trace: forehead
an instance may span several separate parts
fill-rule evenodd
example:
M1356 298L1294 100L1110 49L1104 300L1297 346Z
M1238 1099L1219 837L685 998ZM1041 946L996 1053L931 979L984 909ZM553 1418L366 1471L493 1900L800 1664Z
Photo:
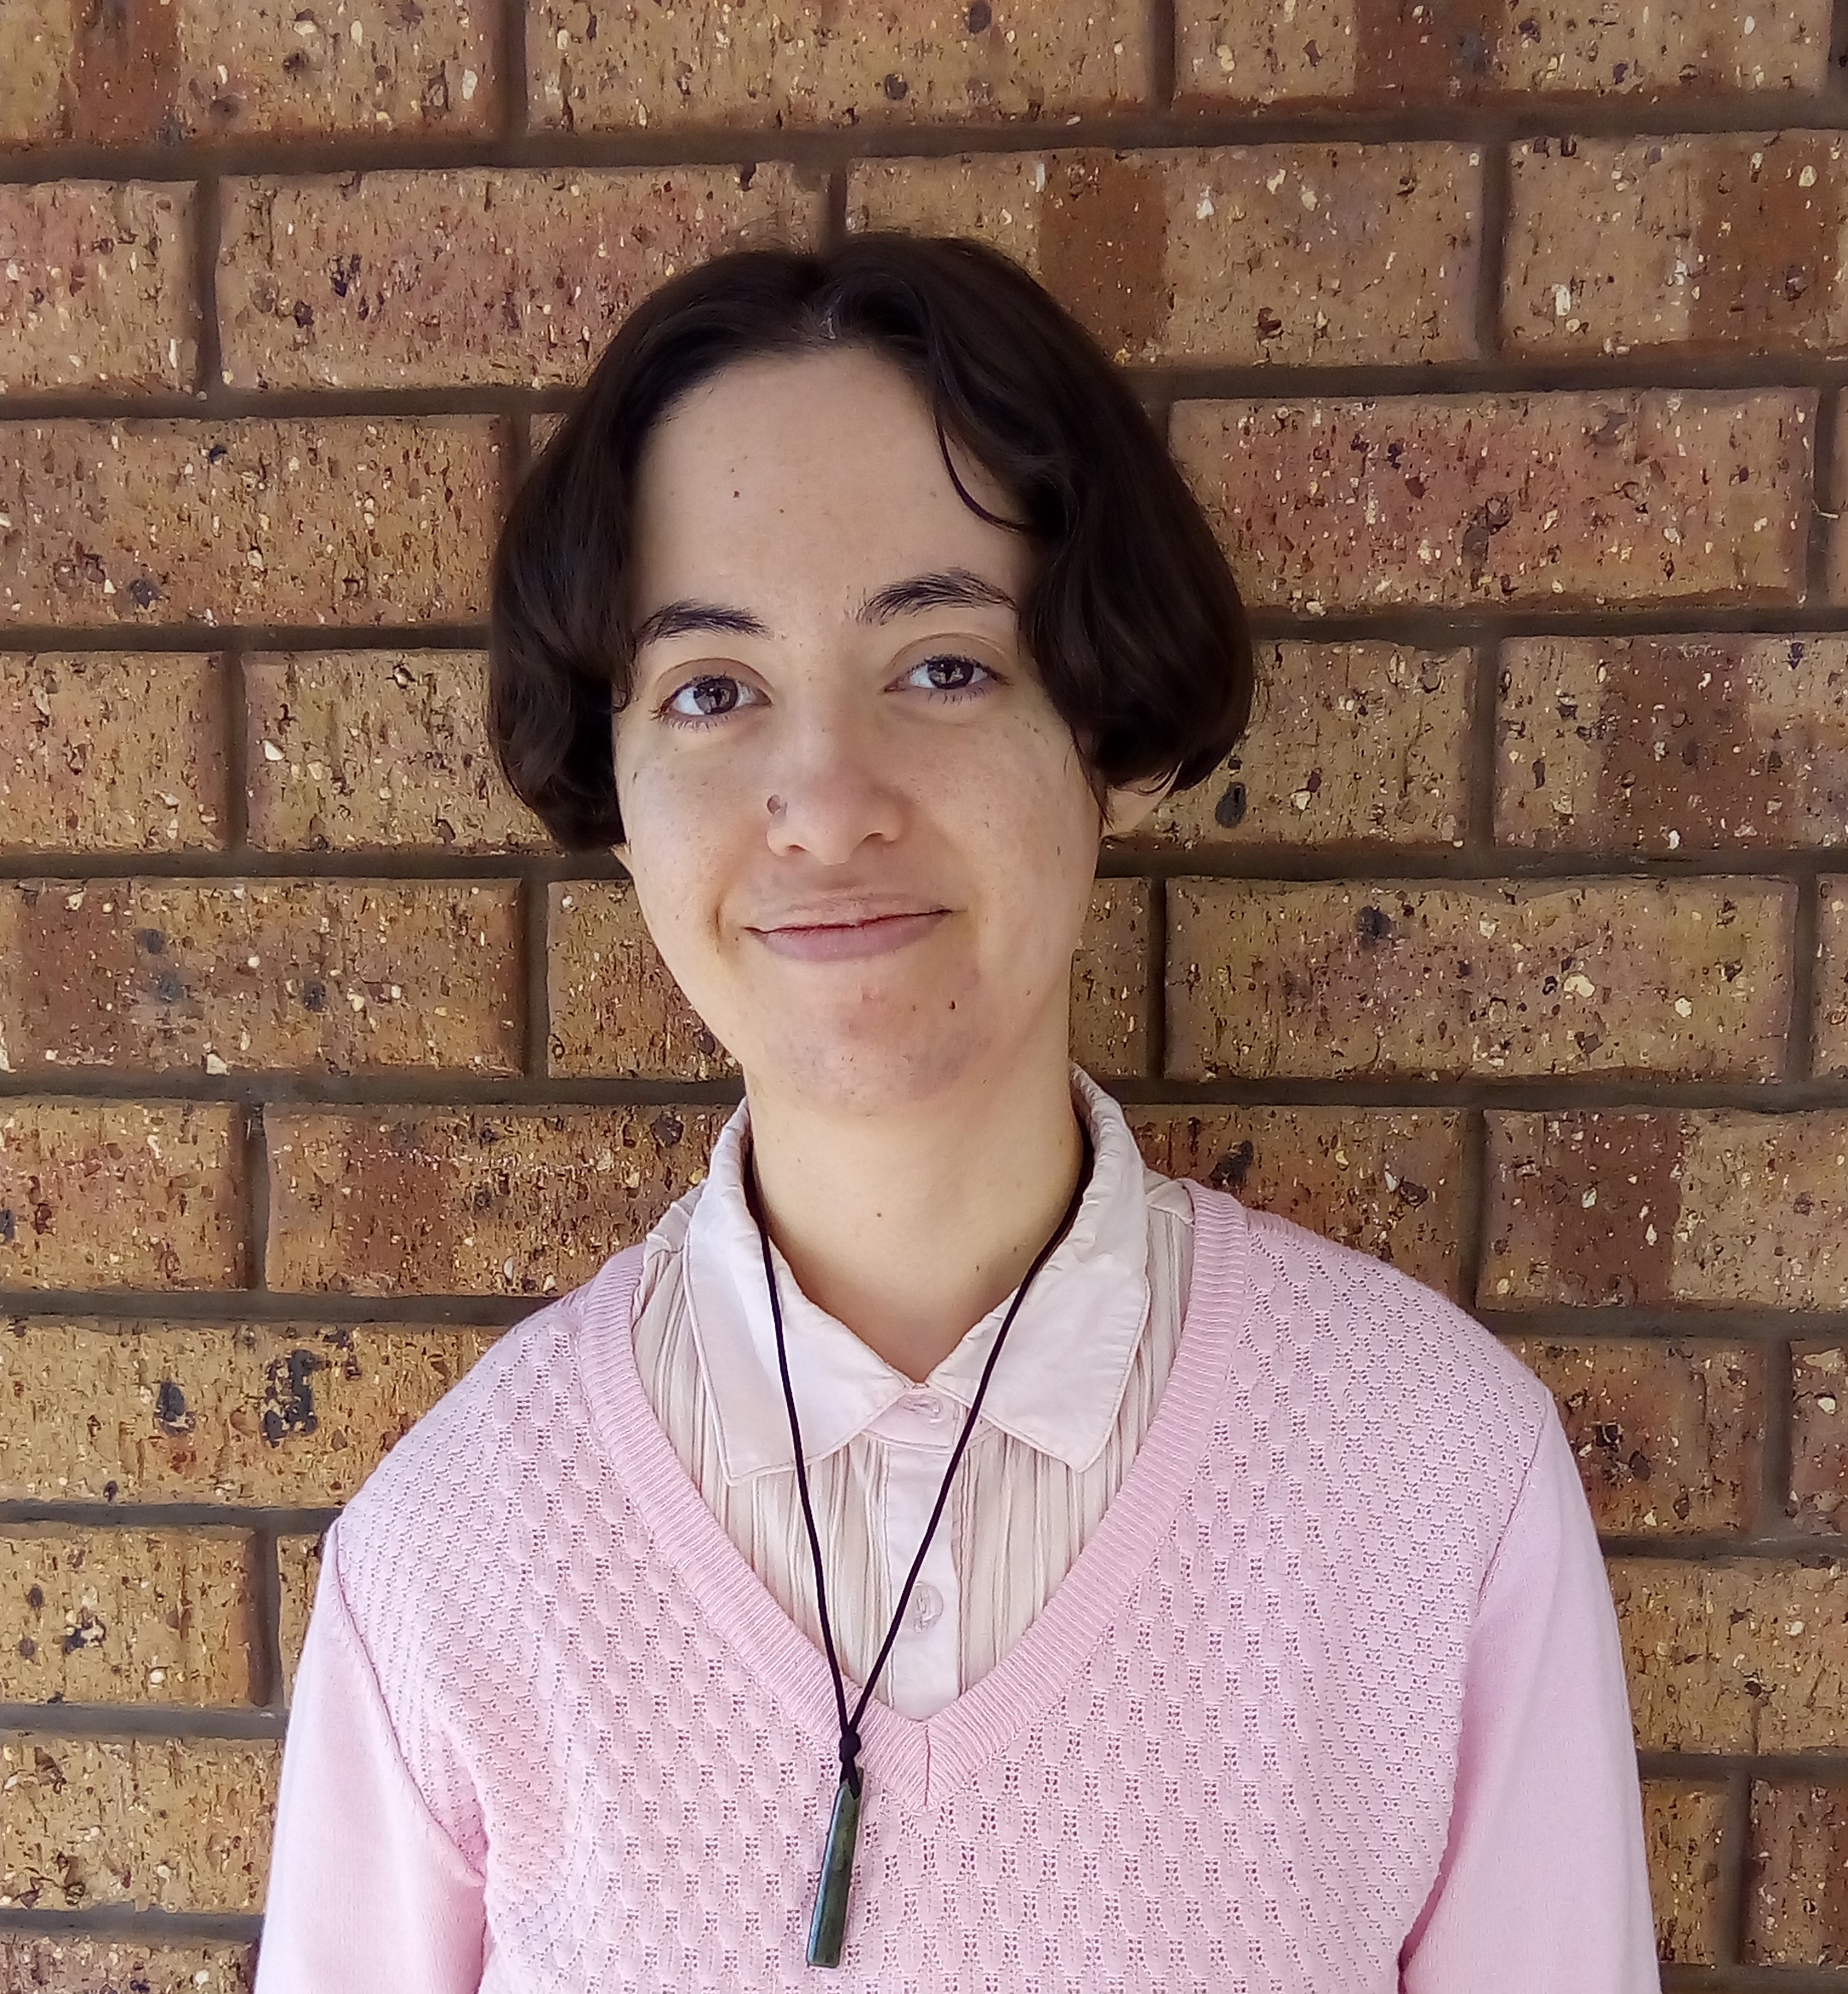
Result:
M1006 584L1017 583L1026 537L982 520L962 500L951 479L923 393L891 361L861 348L842 348L814 355L756 357L730 364L684 395L651 430L638 469L635 514L635 611L638 616L692 588L749 589L755 606L777 598L829 599L926 568L963 565ZM1006 518L1016 508L987 470L951 441L958 478L982 505Z

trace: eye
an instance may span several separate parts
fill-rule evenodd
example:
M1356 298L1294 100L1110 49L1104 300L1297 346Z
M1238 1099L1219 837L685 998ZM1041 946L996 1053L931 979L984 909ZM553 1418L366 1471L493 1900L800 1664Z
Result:
M980 661L962 654L939 654L921 660L904 675L909 680L920 672L931 673L933 682L921 689L936 693L946 701L977 696L986 689L986 682L998 681L999 676ZM938 676L940 672L954 675L952 683L944 683Z
M685 682L673 691L659 709L660 716L676 725L696 728L725 716L743 703L741 695L747 689L740 681L724 674L702 674ZM690 695L693 702L691 708L680 703Z

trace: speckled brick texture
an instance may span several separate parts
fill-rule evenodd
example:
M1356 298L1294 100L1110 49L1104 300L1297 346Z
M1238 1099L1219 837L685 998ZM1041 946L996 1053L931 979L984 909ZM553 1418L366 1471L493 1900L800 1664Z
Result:
M0 1105L0 1286L9 1288L94 1288L208 1289L243 1287L247 1280L246 1182L241 1113L232 1104L210 1102L62 1099L15 1093Z
M15 1734L0 1742L0 1994L249 1994L278 1747L329 1518L522 1312L580 1281L698 1180L742 1078L661 962L613 857L561 851L506 784L488 731L489 559L516 481L631 307L715 250L912 228L983 239L1032 271L1122 371L1206 513L1255 619L1253 705L1245 734L1107 855L1070 969L1073 1053L1123 1100L1145 1157L1378 1257L1476 1313L1550 1388L1611 1565L1637 1719L1654 1910L1669 1994L1848 1994L1848 79L1830 0L952 0L844 9L832 0L44 0L0 9L0 1677ZM171 1911L226 1919L180 1935L121 1920Z
M1643 1781L1644 1811L1651 1894L1656 1914L1659 1956L1664 1965L1711 1966L1721 1957L1725 1942L1721 1882L1726 1871L1726 1792L1723 1786L1687 1784L1661 1779Z
M47 651L0 654L0 847L10 850L92 854L222 850L229 837L228 748L222 723L229 689L222 657L213 654Z
M1837 248L1844 216L1845 167L1840 134L1777 131L1618 140L1539 138L1510 149L1511 210L1502 311L1505 335L1514 348L1539 354L1584 351L1620 355L1650 347L1761 352L1839 349L1848 338L1848 306Z
M86 1738L19 1730L0 1737L0 1786L8 1804L0 1813L0 1908L67 1912L120 1904L145 1910L241 1913L261 1910L281 1752L277 1742L151 1737Z
M1834 1536L1848 1530L1848 1354L1841 1344L1796 1343L1792 1348L1791 1479L1787 1506L1790 1514L1804 1531Z
M317 1533L311 1535L287 1534L278 1536L277 1546L281 1586L279 1599L279 1641L286 1697L292 1697L295 1676L317 1585L323 1547L323 1536Z
M516 890L512 883L330 879L317 881L125 879L111 883L31 879L0 885L0 1012L7 1015L7 1055L16 1068L189 1069L211 1074L270 1068L331 1071L417 1068L500 1075L518 1071L522 1036Z
M1841 1247L1848 1217L1848 1114L1827 1108L1775 1114L1736 1109L1492 1110L1487 1124L1488 1205L1478 1299L1484 1308L1515 1310L1555 1304L1603 1308L1613 1304L1836 1311L1848 1305L1848 1257Z
M547 1070L560 1075L592 1074L624 1078L698 1080L738 1074L735 1062L680 991L649 934L633 887L627 880L554 882L548 890L548 947L549 1034Z
M1724 1559L1703 1562L1626 1557L1611 1559L1608 1569L1624 1643L1637 1740L1644 1750L1780 1754L1836 1749L1848 1709L1848 1570L1833 1563L1813 1565Z
M1338 644L1269 642L1256 647L1257 695L1250 724L1233 751L1205 781L1164 801L1143 830L1121 841L1128 849L1235 850L1247 847L1337 846L1356 841L1403 848L1462 845L1468 812L1467 752L1476 683L1472 654L1466 648L1435 650L1378 642Z
M1764 1354L1757 1347L1702 1340L1594 1338L1569 1344L1548 1338L1513 1337L1508 1346L1551 1388L1599 1528L1612 1534L1750 1533L1757 1524L1763 1469Z
M990 155L860 162L847 185L850 228L897 227L983 237L1030 269L1119 362L1217 364L1410 363L1469 358L1476 352L1473 302L1478 266L1481 148L1429 144Z
M486 657L481 651L418 648L246 654L242 667L246 828L250 844L272 852L501 852L551 849L544 826L518 802L495 762L486 719Z
M249 1705L263 1697L258 1547L249 1533L238 1530L141 1531L22 1526L0 1536L0 1597L10 1602L24 1630L13 1645L0 1644L0 1700L20 1702Z
M68 180L49 185L0 186L0 267L9 276L0 293L0 393L85 386L175 390L192 387L198 367L199 308L191 278L190 246L194 219L192 185Z
M1696 98L1721 92L1815 92L1827 76L1830 18L1826 0L1775 0L1745 9L1724 0L1656 0L1656 5L1589 7L1573 0L1466 0L1440 7L1404 3L1404 0L1302 0L1274 9L1247 8L1227 0L1176 0L1176 102L1202 108L1239 103L1306 108L1334 103L1439 104L1530 92L1583 100L1641 95Z
M1239 1109L1144 1107L1132 1109L1128 1118L1147 1164L1168 1175L1194 1179L1231 1193L1252 1209L1272 1210L1394 1265L1441 1293L1460 1301L1462 1251L1456 1192L1463 1166L1461 1117L1447 1111L1259 1106Z
M272 1110L265 1118L270 1164L265 1278L270 1288L370 1295L485 1293L548 1299L578 1285L612 1254L640 1238L666 1204L700 1177L728 1110L637 1107L548 1112L538 1109Z
M366 9L358 0L331 0L308 9L281 0L149 0L118 8L91 9L76 0L47 0L29 9L9 9L0 31L0 143L139 147L229 137L431 139L480 137L492 132L500 110L501 0L464 0L450 6Z
M635 304L677 270L714 252L759 241L811 244L821 217L823 187L818 177L778 163L757 166L604 171L385 173L321 180L243 180L228 182L217 283L223 325L224 380L240 388L307 386L356 389L451 384L560 385L579 378Z
M12 1934L0 1938L0 1994L251 1994L255 1972L255 1948L234 1944L172 1944L123 1938L92 1939Z
M477 619L485 612L488 559L500 512L503 450L500 425L489 417L435 417L281 423L258 417L205 425L163 419L0 423L0 618L18 624L376 624Z
M1579 608L1652 601L1793 603L1804 595L1815 396L1805 390L1746 393L1623 392L1371 401L1177 402L1170 430L1173 448L1254 603L1309 615L1393 606Z
M1826 632L1767 636L1513 638L1500 649L1495 800L1496 837L1513 847L1661 856L1706 849L1734 851L1838 844L1848 817L1848 638Z
M199 1504L286 1508L337 1506L351 1496L391 1446L491 1346L500 1330L405 1322L187 1325L158 1319L53 1318L19 1316L0 1318L0 1399L9 1410L0 1426L0 1501Z
M1168 882L1168 1076L1176 1080L1310 1075L1360 1070L1436 1076L1472 1070L1490 1074L1657 1073L1768 1079L1782 1071L1788 1026L1787 987L1780 973L1794 909L1794 889L1782 882L1691 883L1584 881L1483 886L1356 881L1334 885L1176 879Z
M578 132L627 128L658 131L722 123L742 128L886 126L927 121L982 124L1140 109L1150 104L1152 56L1148 10L1131 0L908 0L901 6L856 11L808 0L769 10L695 0L666 9L648 0L536 0L527 14L528 100L536 125Z
M1848 1785L1815 1784L1788 1778L1752 1783L1744 1958L1756 1966L1848 1966Z

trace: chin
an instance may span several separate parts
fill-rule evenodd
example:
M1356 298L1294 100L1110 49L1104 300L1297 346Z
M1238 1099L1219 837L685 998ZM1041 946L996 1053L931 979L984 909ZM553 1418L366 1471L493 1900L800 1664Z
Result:
M891 1029L826 1032L808 1028L761 1044L754 1061L742 1061L748 1088L753 1080L773 1092L794 1095L814 1107L869 1115L924 1104L957 1086L978 1062L984 1047L954 1023L933 1033L921 1031L915 1016Z

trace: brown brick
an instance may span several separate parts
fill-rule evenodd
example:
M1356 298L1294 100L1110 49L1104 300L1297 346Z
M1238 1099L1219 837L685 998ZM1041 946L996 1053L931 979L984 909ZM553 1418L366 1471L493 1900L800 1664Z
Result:
M1170 429L1175 454L1225 547L1248 601L1306 612L1419 605L1564 607L1649 601L1796 602L1804 595L1815 393L1806 390L1727 393L1644 390L1281 404L1179 400Z
M382 172L298 180L230 180L217 281L227 381L242 388L305 386L370 388L470 384L552 385L578 382L635 304L675 271L721 249L765 240L813 242L821 224L822 183L783 163L749 167L717 166L535 171Z
M44 0L31 8L0 8L0 148L55 139L64 128L75 40L74 0Z
M713 1142L732 1109L660 1107L447 1110L410 1106L323 1112L268 1111L270 1179L267 1284L270 1288L372 1294L489 1293L548 1298L585 1281L613 1253L640 1239L669 1204L702 1176Z
M891 227L982 236L1021 261L1076 315L1120 363L1409 363L1474 357L1473 304L1479 240L1480 149L1433 144L986 154L859 162L849 171L848 227Z
M15 850L131 851L222 850L227 841L228 789L222 718L228 695L223 660L212 654L44 653L0 655L0 841Z
M369 21L321 16L284 0L162 0L158 8L86 9L73 0L43 0L0 17L0 142L130 145L263 133L283 137L330 133L440 138L492 134L499 127L500 0L469 0L463 8L376 12Z
M193 387L198 362L198 317L191 279L192 190L189 185L67 180L41 185L0 186L0 271L24 272L24 280L0 284L0 392L46 391L80 385L175 391Z
M411 1324L242 1324L207 1326L35 1317L0 1318L0 1500L214 1501L287 1507L337 1506L349 1500L394 1442L459 1379L501 1332L495 1328Z
M243 1110L233 1104L58 1100L15 1097L0 1110L0 1287L201 1288L242 1286L246 1277Z
M1848 874L1821 877L1817 882L1818 925L1815 1067L1819 1074L1848 1073Z
M515 796L496 760L486 725L486 659L479 651L378 650L252 654L244 664L247 829L252 845L274 850L438 849L461 852L553 849L543 825Z
M1639 1749L1776 1754L1837 1748L1848 1713L1848 1570L1835 1565L1810 1566L1744 1559L1697 1563L1661 1559L1614 1558L1607 1564L1624 1648L1631 1705Z
M1840 1345L1824 1346L1798 1343L1792 1347L1790 1513L1803 1530L1836 1534L1848 1528L1848 1354Z
M1650 1881L1660 1960L1667 1964L1712 1964L1725 1956L1721 1876L1727 1797L1724 1789L1646 1778L1641 1784Z
M1097 1077L1139 1076L1147 1074L1151 1052L1148 989L1152 908L1155 883L1143 878L1099 879L1093 885L1087 922L1073 961L1071 991L1072 1059Z
M0 1994L251 1994L255 1972L255 1947L232 1944L168 1944L123 1938L83 1938L56 1933L50 1935L15 1934L0 1938Z
M1703 93L1734 90L1819 90L1827 76L1828 0L1779 0L1745 10L1727 0L1656 0L1655 5L1587 8L1570 0L1465 0L1441 9L1392 0L1299 0L1284 9L1248 7L1228 0L1176 0L1176 95L1182 108L1209 108L1229 101L1466 99L1531 92L1579 97Z
M1848 344L1848 299L1836 252L1848 184L1840 134L1802 131L1612 139L1537 138L1511 147L1511 209L1502 307L1503 337L1515 347L1539 352L1626 352L1657 347L1798 351Z
M1753 1782L1744 1956L1752 1965L1821 1966L1848 1965L1848 1787L1780 1781Z
M1824 516L1830 519L1823 558L1824 590L1827 599L1833 602L1848 599L1848 524L1844 522L1844 509L1838 505L1836 512ZM1837 495L1848 492L1848 433L1845 433L1843 397L1836 396L1836 430L1833 457L1833 490Z
M1613 1533L1744 1531L1752 1528L1760 1478L1764 1412L1762 1357L1756 1347L1688 1340L1596 1339L1575 1342L1529 1337L1510 1340L1508 1346L1554 1392L1598 1529Z
M502 453L499 423L492 417L428 416L290 421L59 420L0 423L0 610L18 624L223 622L367 624L484 618L489 560L499 517Z
M292 1701L295 1675L311 1612L322 1563L324 1532L312 1535L280 1535L276 1540L280 1569L279 1631L285 1702Z
M193 1529L175 1531L16 1527L0 1538L0 1701L137 1704L251 1704L263 1697L254 1541L246 1532Z
M1679 850L1834 843L1848 815L1848 770L1839 743L1848 732L1848 639L1830 633L1787 636L1723 635L1689 637L1524 637L1502 645L1497 731L1496 836L1505 843L1547 849L1583 849L1663 855Z
M1843 1168L1848 1151L1848 1113L1827 1109L1761 1114L1741 1110L1597 1110L1537 1114L1491 1109L1487 1117L1489 1210L1478 1300L1489 1308L1623 1304L1837 1309L1848 1305L1848 1265L1839 1251L1848 1215Z
M242 881L135 879L0 882L0 1015L8 1018L6 1054L21 1070L120 1066L225 1072L293 1068L340 1072L409 1066L510 1075L521 1070L522 975L517 883L325 879L301 881L258 878Z
M1006 0L974 10L959 0L931 0L928 5L843 12L823 0L797 0L773 12L699 0L667 10L639 0L592 5L592 0L542 0L528 16L529 112L534 126L578 129L726 125L735 127L871 127L927 120L974 124L1134 109L1150 103L1152 61L1147 9L1125 0L1028 4Z
M1531 883L1317 882L1172 879L1169 885L1167 1077L1188 1080L1296 1074L1608 1073L1774 1076L1782 1069L1789 1002L1784 966L1796 889L1780 881L1551 881Z
M0 1814L0 1906L61 1911L120 1903L160 1910L254 1913L264 1904L280 1756L279 1743L160 1737L97 1738L15 1732L0 1743L0 1782L8 1802Z
M626 879L557 881L548 887L549 1073L560 1075L702 1080L737 1074L736 1063L690 1006L666 967L647 928L632 885Z
M1249 1209L1270 1210L1346 1246L1371 1254L1454 1299L1461 1299L1463 1286L1462 1115L1454 1111L1304 1105L1226 1109L1132 1108L1127 1116L1147 1165L1169 1176L1194 1179L1230 1192Z
M1256 689L1250 724L1221 769L1159 806L1146 829L1118 841L1125 849L1319 845L1353 841L1461 846L1466 815L1467 755L1473 660L1466 648L1440 653L1386 642L1314 644L1290 642L1255 645Z

